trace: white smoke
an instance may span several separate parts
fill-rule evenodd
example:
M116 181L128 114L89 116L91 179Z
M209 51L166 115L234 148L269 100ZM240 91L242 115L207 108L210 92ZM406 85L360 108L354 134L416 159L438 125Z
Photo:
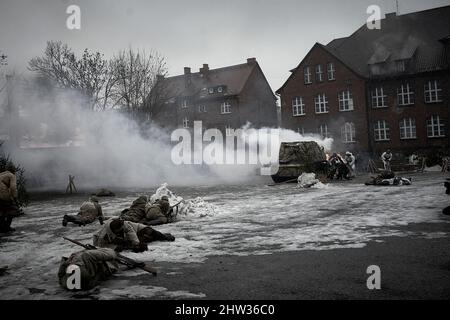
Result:
M257 168L265 164L278 162L279 143L293 141L315 141L327 150L331 149L332 139L322 139L316 136L303 136L290 130L276 129L277 139L272 139L271 150L265 150L266 146L260 144L259 151L250 147L255 140L264 141L270 134L267 128L255 130L248 124L241 129L247 137L248 144L237 148L237 152L244 152L248 157L256 157L262 153L270 155L266 160L255 164L239 164L207 165L203 164L175 165L171 158L171 151L175 144L170 141L170 133L153 124L144 132L135 122L116 110L96 112L83 108L84 101L71 91L52 91L51 96L30 90L24 90L17 86L15 94L19 112L15 122L9 125L20 134L21 148L10 149L11 156L24 167L30 184L34 187L63 190L67 184L69 174L75 176L75 183L78 188L118 187L123 188L140 188L160 185L165 182L175 186L241 183L254 179L257 174ZM217 142L208 142L203 145L213 144ZM192 152L202 152L200 149Z

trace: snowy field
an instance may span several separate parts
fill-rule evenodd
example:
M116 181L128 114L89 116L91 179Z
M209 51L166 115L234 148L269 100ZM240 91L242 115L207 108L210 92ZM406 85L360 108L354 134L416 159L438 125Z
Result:
M176 242L156 242L149 244L149 252L126 255L144 261L152 261L157 267L159 262L202 262L212 255L261 255L275 252L311 249L322 250L334 248L363 247L370 241L380 241L380 237L399 236L422 237L448 237L447 233L426 233L418 231L405 231L398 227L413 223L450 223L449 219L441 214L441 209L448 205L448 196L444 194L443 182L446 175L439 173L428 173L414 176L412 186L390 187L365 186L360 183L350 182L330 184L322 188L301 189L292 184L269 186L265 184L236 186L181 188L168 188L185 199L193 199L190 212L185 215L180 215L175 223L154 227L158 230L172 233L176 238ZM10 271L6 276L0 277L0 299L64 299L74 297L74 293L66 292L59 288L56 273L61 258L80 248L62 239L63 235L91 244L92 235L99 227L98 223L83 227L62 227L61 223L63 214L75 214L85 197L77 196L58 196L53 199L32 202L26 209L26 215L13 221L13 226L18 230L14 234L0 238L0 266L9 266ZM151 281L144 285L133 279L143 271L128 270L121 273L118 279L106 282L89 296L101 299L134 298L201 298L205 295L200 292L170 291L165 288L151 286ZM101 202L105 216L116 215L125 208L139 195L146 194L150 196L155 192L155 188L117 194L115 198L102 198ZM161 269L158 276L165 277L172 274Z

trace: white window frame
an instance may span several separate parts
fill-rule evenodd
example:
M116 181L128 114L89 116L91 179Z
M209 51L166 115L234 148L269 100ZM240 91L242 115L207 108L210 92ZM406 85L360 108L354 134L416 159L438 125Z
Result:
M334 63L333 62L329 62L327 65L327 73L328 81L331 81L336 80L335 73Z
M223 92L223 88L222 87L218 87L217 90L218 93L222 93Z
M439 115L432 115L431 117L427 119L427 137L430 138L437 138L446 137L445 127L445 123L442 120Z
M400 88L397 88L397 102L399 106L404 106L413 105L414 103L414 91L411 90L411 87L409 83L405 83L407 84L402 84Z
M189 128L189 120L186 116L183 120L183 128Z
M328 101L327 97L325 93L324 93L316 95L315 99L315 113L318 114L328 113L329 112Z
M388 122L384 120L379 120L374 123L374 140L377 141L390 141L390 130Z
M231 112L231 103L228 101L226 101L221 103L221 114L230 114Z
M413 118L405 118L400 121L399 125L400 133L400 139L402 140L415 139L417 138L417 133L415 119Z
M206 111L206 106L204 105L199 105L198 108L198 112L201 113L205 113Z
M342 142L347 143L352 143L356 142L356 131L355 126L353 122L346 122L341 128L341 138Z
M213 94L214 93L214 89L215 88L212 87L208 88L208 92L209 94Z
M353 111L354 109L353 99L351 90L347 89L349 90L342 91L338 93L339 107L339 111Z
M425 103L434 103L441 102L443 101L442 96L442 89L439 85L439 82L436 80L429 80L424 86L424 97Z
M181 108L188 108L188 100L187 99L183 99L182 101Z
M327 124L321 124L318 128L318 132L323 138L327 138L331 137L331 135L329 131L328 132L328 128Z
M297 97L299 96L292 98L292 105L293 115L294 117L299 116L304 116L305 114L305 104L303 101L303 97Z
M230 125L226 125L225 128L225 132L226 136L233 136L234 134L234 127L233 129Z
M323 71L322 66L323 65L319 64L315 66L316 80L318 82L323 82Z
M388 95L384 94L384 89L381 85L381 87L375 87L373 91L372 89L371 96L372 108L384 108L388 107L387 104L387 96ZM381 101L381 105L380 103Z
M312 79L311 68L310 66L305 66L304 69L304 83L306 84L310 84L312 83Z

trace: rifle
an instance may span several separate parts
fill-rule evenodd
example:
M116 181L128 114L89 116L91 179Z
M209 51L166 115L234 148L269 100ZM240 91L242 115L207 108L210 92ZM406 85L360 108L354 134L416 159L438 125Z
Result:
M145 264L146 263L136 261L130 258L124 256L118 253L116 253L118 262L131 268L135 268L136 267L147 272L153 274L155 277L157 274L157 270L154 268ZM97 249L95 246L91 245L86 245L79 242L75 240L65 237L62 238L80 246L88 250L93 249Z

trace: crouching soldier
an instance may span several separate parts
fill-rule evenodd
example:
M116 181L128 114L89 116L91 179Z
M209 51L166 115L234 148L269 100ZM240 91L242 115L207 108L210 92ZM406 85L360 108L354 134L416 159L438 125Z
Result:
M113 249L118 252L125 250L131 250L134 252L142 252L148 250L147 243L154 241L173 241L176 239L170 234L164 234L150 227L143 224L126 221L119 219L114 219L106 222L104 225L93 237L93 245L99 247L107 247Z
M146 211L146 206L148 201L146 196L142 196L133 201L133 202L130 208L123 210L120 216L120 218L124 220L133 222L138 223L145 219Z
M11 228L11 225L13 218L18 216L22 213L17 203L17 196L18 198L17 188L16 175L15 177L16 170L14 166L9 166L6 171L0 173L0 233L5 233L15 231L15 229Z
M145 219L141 223L148 225L157 225L164 224L170 222L170 205L169 200L167 196L163 196L153 204L146 208L146 212Z
M100 249L85 250L78 252L72 254L69 258L63 257L61 261L58 273L59 283L63 288L73 290L88 290L94 288L101 281L107 280L110 277L119 269L118 266L116 253L114 250L107 248L98 248ZM79 277L79 279L74 279L74 277Z
M75 215L64 215L62 225L66 227L69 221L80 226L83 226L91 223L98 219L101 225L103 225L103 215L101 206L99 203L99 199L95 196L91 196L88 201L84 202L80 208L79 214Z

